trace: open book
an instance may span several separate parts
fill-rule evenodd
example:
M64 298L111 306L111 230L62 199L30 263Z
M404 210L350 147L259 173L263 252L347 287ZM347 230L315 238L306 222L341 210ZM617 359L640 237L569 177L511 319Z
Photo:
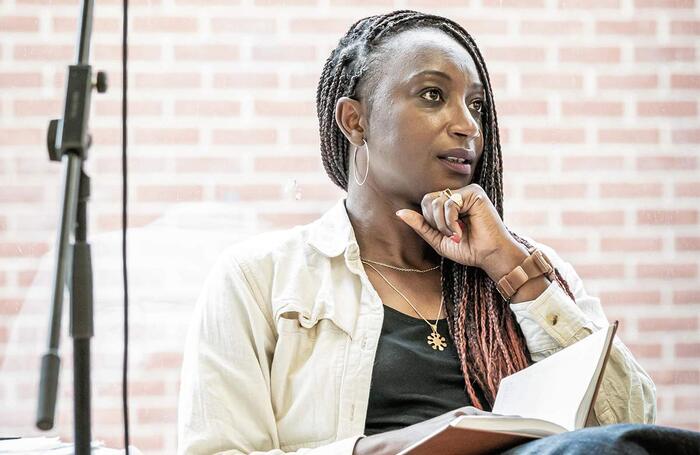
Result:
M498 416L459 416L444 427L400 452L399 455L433 455L437 453L444 455L461 455L478 454L505 449L538 438L583 428L590 416L618 324L617 321L606 329L600 330L517 373L505 378L501 381L492 412Z

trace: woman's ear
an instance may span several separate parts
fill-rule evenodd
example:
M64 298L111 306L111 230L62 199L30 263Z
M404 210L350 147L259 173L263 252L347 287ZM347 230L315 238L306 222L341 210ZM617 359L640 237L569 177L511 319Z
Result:
M362 146L365 135L363 108L360 102L348 97L342 97L337 100L335 108L335 120L341 130L347 139L353 144L357 146Z

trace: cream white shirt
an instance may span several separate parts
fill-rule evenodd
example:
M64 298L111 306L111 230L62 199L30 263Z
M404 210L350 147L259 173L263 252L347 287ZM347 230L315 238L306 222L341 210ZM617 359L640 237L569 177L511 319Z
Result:
M284 231L261 234L224 252L208 277L191 322L185 348L181 379L178 426L178 452L182 454L278 454L294 452L301 454L352 454L355 443L364 431L373 362L383 320L383 304L364 271L353 230L342 199L322 217L312 223ZM568 283L576 299L575 304L555 281L535 300L510 305L523 332L533 360L538 361L609 324L598 299L587 294L575 269L548 246L521 236L544 251ZM621 341L616 338L593 411L600 424L628 422L654 423L656 409L654 384Z

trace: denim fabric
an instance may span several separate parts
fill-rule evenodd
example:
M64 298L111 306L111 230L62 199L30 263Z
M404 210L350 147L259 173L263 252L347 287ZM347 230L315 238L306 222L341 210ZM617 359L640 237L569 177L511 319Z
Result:
M601 455L605 454L628 455L655 454L672 455L700 455L700 433L686 430L655 425L629 424L616 424L604 426L587 428L557 435L525 443L503 453L509 455L521 455L590 454Z

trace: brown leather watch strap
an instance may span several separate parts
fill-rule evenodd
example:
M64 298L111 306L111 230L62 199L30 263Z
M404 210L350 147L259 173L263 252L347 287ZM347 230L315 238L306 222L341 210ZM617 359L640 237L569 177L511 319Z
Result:
M548 258L539 249L531 248L529 256L518 266L499 280L496 286L497 290L508 303L517 290L521 287L528 281L539 276L544 275L550 277L554 270Z

